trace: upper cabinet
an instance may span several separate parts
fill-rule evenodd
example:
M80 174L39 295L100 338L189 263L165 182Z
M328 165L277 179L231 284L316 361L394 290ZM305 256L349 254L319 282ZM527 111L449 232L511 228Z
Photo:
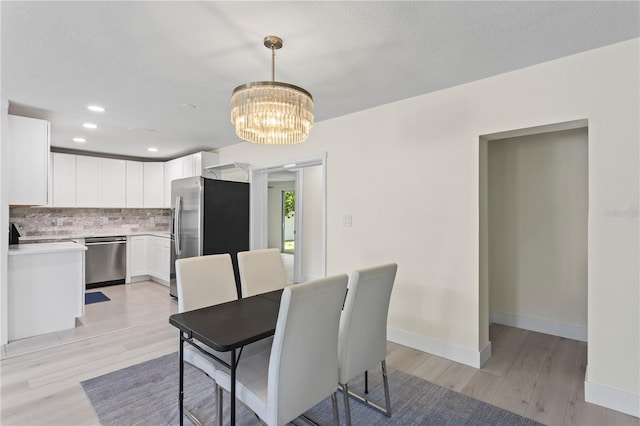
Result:
M143 205L147 208L160 208L164 206L164 163L158 162L145 162L144 165L144 200Z
M217 153L205 152L200 152L165 162L164 177L165 182L164 199L164 207L171 207L173 202L171 199L171 181L178 179L197 176L214 177L214 175L205 168L219 164L219 156Z
M76 155L57 153L51 153L51 164L52 172L51 174L52 196L50 201L53 206L68 207L76 207Z
M9 198L9 205L48 205L49 151L49 131L50 127L47 121L12 115L8 115L7 124L9 147L9 159L8 163L10 169Z
M101 199L100 192L100 186L102 178L101 167L101 158L85 156L76 156L76 207L99 207Z
M126 200L126 160L121 160L101 158L101 170L102 174L101 185L101 207L127 207Z
M50 205L56 207L88 207L137 208L162 208L171 207L170 193L172 180L194 176L214 176L204 168L218 163L218 154L202 152L165 162L141 162L59 153L51 153L50 194ZM45 190L47 184L45 179Z
M144 163L137 161L126 161L126 206L130 208L139 208L144 206L143 202L144 198Z

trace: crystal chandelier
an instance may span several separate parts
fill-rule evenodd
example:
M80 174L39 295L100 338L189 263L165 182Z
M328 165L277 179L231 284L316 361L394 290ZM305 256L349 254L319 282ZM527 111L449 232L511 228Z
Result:
M304 89L294 85L275 81L275 51L283 46L283 40L276 36L266 36L263 44L272 51L272 80L248 83L234 88L231 99L231 123L235 125L237 137L250 142L260 144L293 144L305 141L314 122L314 105L312 95Z

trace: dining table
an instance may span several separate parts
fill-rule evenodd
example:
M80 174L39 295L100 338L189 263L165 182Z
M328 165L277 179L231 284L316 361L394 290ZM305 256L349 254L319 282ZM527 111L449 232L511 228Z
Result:
M177 328L179 332L179 411L180 425L183 426L184 372L184 343L191 344L201 352L227 367L230 372L230 415L231 425L235 425L236 419L236 372L241 359L242 347L249 344L274 335L277 321L281 297L283 289L239 299L224 303L169 316L169 323ZM200 344L219 352L230 352L230 358L228 362L203 349Z

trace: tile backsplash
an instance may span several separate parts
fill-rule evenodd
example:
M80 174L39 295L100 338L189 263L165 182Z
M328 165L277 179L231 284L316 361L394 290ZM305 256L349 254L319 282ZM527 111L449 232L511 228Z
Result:
M45 208L23 207L10 207L10 221L16 225L22 237L80 237L95 234L112 233L116 235L141 232L168 232L171 218L171 209L130 209L108 208Z

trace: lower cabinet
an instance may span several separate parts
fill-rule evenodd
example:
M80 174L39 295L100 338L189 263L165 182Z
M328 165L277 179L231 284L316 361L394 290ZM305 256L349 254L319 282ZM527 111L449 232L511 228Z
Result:
M170 241L168 238L146 235L142 236L134 236L130 237L129 246L129 259L128 282L135 281L149 277L155 281L168 286L169 284L170 264Z

